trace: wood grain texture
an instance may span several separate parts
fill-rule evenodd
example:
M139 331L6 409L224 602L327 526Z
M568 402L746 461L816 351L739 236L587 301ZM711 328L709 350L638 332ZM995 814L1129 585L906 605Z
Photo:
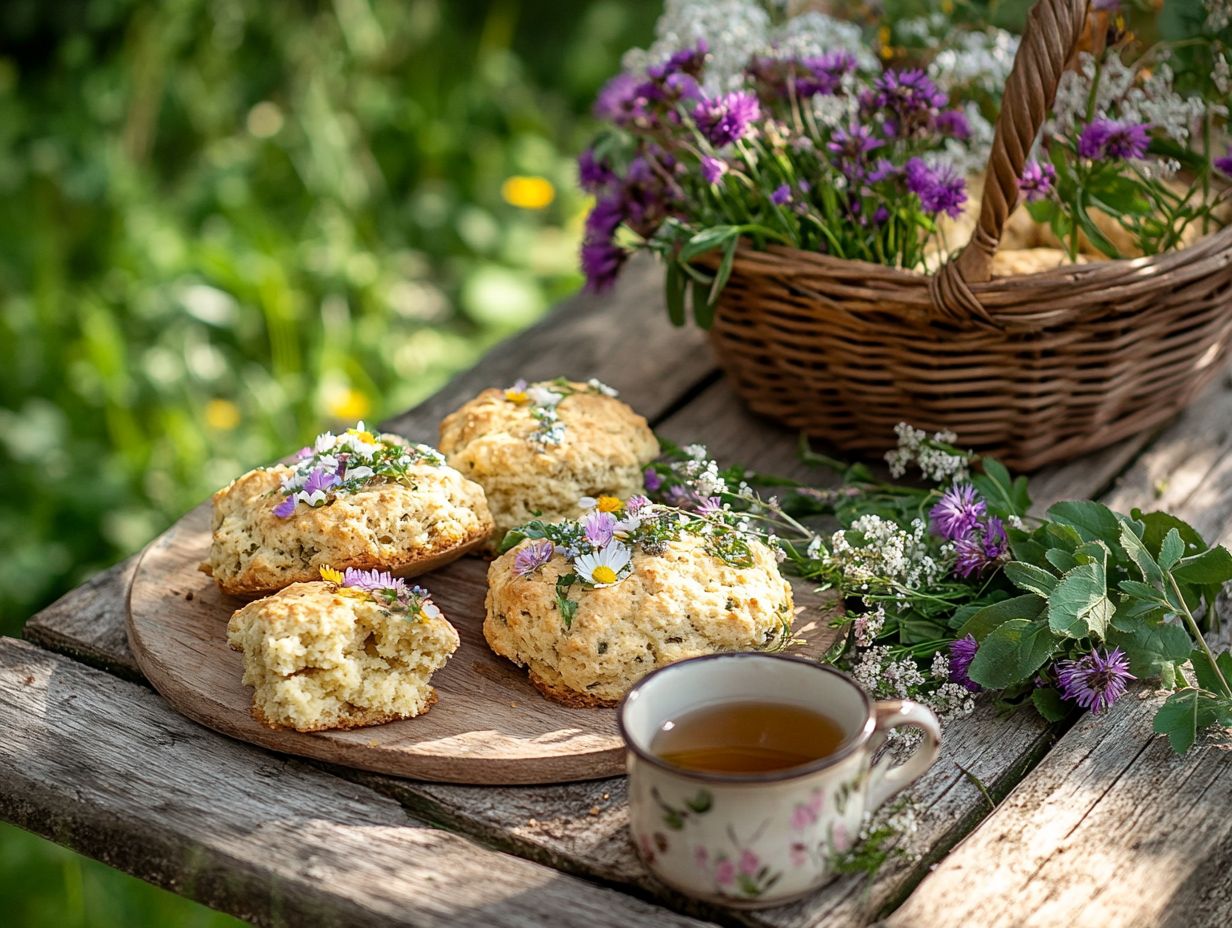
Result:
M1173 928L1223 928L1232 922L1232 890L1227 869L1232 853L1232 747L1207 741L1178 758L1150 726L1160 699L1138 690L1117 703L1101 720L1084 715L979 830L960 846L887 923L895 928L914 928L941 923L999 926L1169 926ZM1104 501L1117 510L1164 508L1194 524L1209 540L1232 544L1232 385L1226 381L1184 413L1124 475ZM1227 600L1223 601L1224 622L1229 621Z
M615 709L571 708L542 697L529 682L525 672L490 650L483 635L488 561L470 556L419 577L461 637L461 645L446 666L432 675L439 702L422 717L346 731L307 733L265 727L250 715L251 690L242 684L243 656L227 646L227 621L243 601L224 595L197 567L208 555L210 543L210 507L204 503L148 546L132 579L128 620L128 642L146 679L180 712L218 732L271 749L361 769L432 781L477 784L555 783L615 776L624 771L624 747L618 734ZM829 630L822 621L798 622L796 653L820 656L829 642ZM809 585L802 584L802 593L808 601Z
M396 802L301 764L217 737L178 716L150 691L14 639L0 639L0 816L168 888L263 925L432 926L540 926L548 915L553 926L696 926L700 923L526 861L490 851L409 817Z

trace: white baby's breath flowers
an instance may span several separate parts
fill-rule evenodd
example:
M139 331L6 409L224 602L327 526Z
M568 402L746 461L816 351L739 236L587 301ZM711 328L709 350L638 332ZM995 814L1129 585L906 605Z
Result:
M648 67L669 57L672 53L705 41L710 52L703 83L706 90L713 94L737 88L743 83L743 72L751 54L768 44L770 32L770 17L763 7L752 0L666 0L665 8L655 27L656 40L647 50L631 49L623 58L625 70L642 74Z
M770 52L798 58L820 56L838 51L846 51L853 55L860 70L874 72L879 70L877 59L865 41L859 27L853 23L833 18L813 9L789 18L769 35Z
M967 455L956 454L934 446L929 442L950 445L958 439L954 432L942 431L934 433L931 438L924 432L905 423L900 423L895 428L898 444L896 448L886 453L885 458L892 476L897 479L903 477L912 463L916 463L924 477L938 483L965 481L969 476Z
M945 566L930 555L927 526L922 519L914 519L908 531L894 522L873 514L867 514L854 521L850 528L836 532L831 537L830 552L825 559L828 565L838 569L849 589L867 590L888 587L916 588L936 582L945 572Z
M946 45L937 54L928 67L928 74L940 88L948 92L974 90L989 94L1000 94L1003 90L1010 73L1020 40L1018 36L999 28L986 31L963 32L950 36Z

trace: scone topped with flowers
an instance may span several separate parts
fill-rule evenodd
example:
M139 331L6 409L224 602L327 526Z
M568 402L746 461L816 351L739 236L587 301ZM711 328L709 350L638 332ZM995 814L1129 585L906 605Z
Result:
M507 531L538 517L548 523L581 515L580 498L607 495L624 498L641 490L643 468L659 454L657 442L645 419L616 397L615 391L594 379L585 383L559 379L534 383L519 381L507 389L487 389L442 421L440 447L450 465L483 486L497 529L492 543L496 546Z
M252 597L275 591L294 583L317 579L320 566L382 570L405 576L424 572L487 542L494 526L481 487L447 465L442 454L427 445L409 443L396 435L371 433L361 424L338 435L326 432L298 453L293 463L249 471L213 496L212 543L208 562L203 567L227 594Z
M751 533L743 531L718 504L690 512L635 496L624 502L610 496L587 501L591 507L580 519L554 523L534 522L507 537L508 550L490 565L484 634L493 651L528 669L531 681L544 695L571 706L614 706L644 674L677 660L721 651L775 649L788 644L794 611L791 587L779 572L777 553Z
M228 624L228 641L233 649L244 652L244 684L254 688L252 716L270 728L290 728L303 732L354 728L422 715L437 701L430 681L432 674L443 666L459 644L458 634L431 600L427 591L384 572L321 568L319 581L297 583L235 611Z

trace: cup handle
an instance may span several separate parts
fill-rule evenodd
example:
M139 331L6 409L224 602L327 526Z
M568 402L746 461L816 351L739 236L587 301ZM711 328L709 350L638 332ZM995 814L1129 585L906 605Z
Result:
M875 722L874 737L880 733L879 745L889 730L905 725L917 727L924 732L924 741L906 761L896 766L891 766L891 759L885 757L873 767L870 780L867 809L871 811L922 776L935 761L939 753L941 738L940 723L931 709L919 703L908 700L888 700L875 703Z

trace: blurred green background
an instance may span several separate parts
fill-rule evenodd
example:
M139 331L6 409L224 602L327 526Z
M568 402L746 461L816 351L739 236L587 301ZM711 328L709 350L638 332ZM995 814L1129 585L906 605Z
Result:
M395 413L423 398L501 337L533 321L555 300L577 288L576 247L586 204L576 188L573 157L590 133L589 104L628 46L649 42L660 0L159 0L4 0L0 5L0 471L8 482L0 519L0 633L16 636L29 615L95 571L127 556L232 476L296 447L323 427ZM0 826L0 909L4 923L22 926L208 925L234 922L6 826Z

